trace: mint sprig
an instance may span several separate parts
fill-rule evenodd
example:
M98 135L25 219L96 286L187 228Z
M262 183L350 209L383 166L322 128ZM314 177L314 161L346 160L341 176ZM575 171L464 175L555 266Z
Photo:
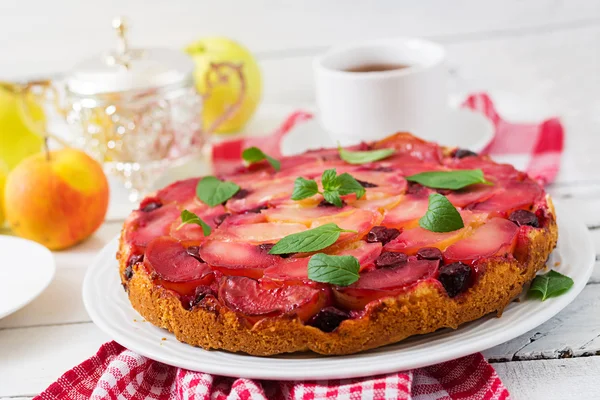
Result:
M396 150L388 148L375 150L361 151L351 151L343 149L338 142L338 151L341 159L345 161L350 164L363 164L381 160L386 158L394 154Z
M406 177L407 181L415 182L431 188L457 190L475 184L481 183L491 185L492 183L486 180L481 169L477 169L473 170L438 171L424 172Z
M347 286L357 281L359 277L360 264L356 258L352 256L343 256L327 255L323 253L317 253L310 258L308 265L308 278L313 281L332 284L340 286Z
M177 230L181 229L184 225L192 223L198 225L202 228L204 236L210 235L211 231L211 227L207 224L194 213L184 209L181 213L181 217L182 223L175 229Z
M242 153L242 157L246 162L250 163L254 163L266 160L276 171L280 171L281 165L279 161L274 158L269 156L263 152L260 148L256 147L251 147L245 149Z
M293 193L291 198L294 200L301 200L312 196L319 193L323 195L326 201L338 207L343 207L341 196L347 195L352 193L356 194L358 200L366 193L364 187L354 178L349 173L344 173L338 176L335 169L328 169L323 172L321 179L323 190L321 193L319 190L316 181L299 177L295 180Z
M454 231L463 228L464 224L461 215L445 196L435 193L434 194L430 194L429 199L428 209L424 216L419 221L419 226L433 232L437 232L441 233Z
M294 200L299 200L304 199L310 197L319 193L318 186L315 180L308 180L299 176L295 181L294 185L294 189L291 198Z
M568 291L572 287L574 283L573 279L556 271L552 270L545 274L536 276L531 285L528 292L531 295L540 297L543 302L548 298L558 296Z
M343 208L344 204L340 196L339 192L331 191L324 191L323 194L325 201L334 205L339 208Z
M213 176L206 176L199 181L196 190L197 197L204 203L212 207L214 207L228 200L240 190L240 187L235 183L227 181L222 181Z
M313 229L288 235L281 239L270 249L269 254L287 254L301 252L312 252L321 250L335 243L342 232L351 232L355 233L355 231L345 230L333 223L329 223Z

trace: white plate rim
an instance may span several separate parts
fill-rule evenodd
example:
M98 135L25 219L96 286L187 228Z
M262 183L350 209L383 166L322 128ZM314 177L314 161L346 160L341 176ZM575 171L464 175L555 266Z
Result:
M30 240L18 237L6 235L0 235L0 242L5 240L10 241L16 241L24 243L28 246L36 247L37 248L48 257L49 262L42 267L51 271L46 276L46 280L26 297L18 303L5 310L0 310L0 319L10 315L23 308L29 304L45 291L53 280L56 272L56 267L54 258L51 251L42 245Z
M177 342L173 335L148 323L149 328L156 330L157 347L149 348L140 343L133 332L123 335L103 319L99 311L105 306L106 302L98 302L94 297L92 281L96 278L96 271L106 262L103 258L110 257L117 277L117 265L113 255L119 238L113 239L100 253L89 268L84 279L83 290L84 304L92 320L105 332L122 345L145 356L167 364L191 370L226 376L260 379L299 380L349 378L376 375L427 366L454 359L485 350L517 337L540 325L553 317L573 301L586 285L592 273L595 260L595 253L591 237L585 225L576 218L574 214L557 206L562 235L575 233L580 240L578 252L582 254L582 264L577 266L578 272L574 286L562 296L550 299L541 304L544 312L535 313L528 319L521 318L518 324L511 325L501 328L502 334L491 335L469 341L463 340L447 349L442 356L433 351L417 360L404 360L396 354L403 351L392 348L407 342L383 347L372 351L343 356L311 356L295 359L293 354L289 356L261 357L212 350L208 351ZM190 360L172 355L162 350L160 345L162 337L167 337L170 346L184 346L185 351L193 351L198 357ZM416 337L416 342L435 342L437 335L460 336L462 327L452 331L446 330L427 335ZM493 319L488 316L468 324L488 323L493 320L505 325L509 320ZM215 355L220 359L231 362L223 365L206 362ZM519 305L508 310L510 306L505 311L505 316Z

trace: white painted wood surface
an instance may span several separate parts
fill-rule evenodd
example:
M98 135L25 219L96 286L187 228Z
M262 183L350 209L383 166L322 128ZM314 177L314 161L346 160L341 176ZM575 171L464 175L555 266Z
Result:
M373 38L408 35L431 37L447 45L449 53L449 88L453 94L485 89L493 92L502 114L513 119L533 119L560 114L567 128L567 145L559 180L549 191L578 212L589 227L600 256L600 97L600 51L600 2L583 0L566 1L544 0L490 2L473 0L379 1L375 2L306 0L301 2L270 0L251 1L130 1L106 0L101 2L21 0L0 1L0 80L33 75L42 76L65 71L80 58L113 46L110 18L121 13L132 18L132 40L140 45L181 47L192 39L218 33L239 39L259 55L264 75L264 103L311 105L314 97L310 60L330 44ZM81 284L89 261L101 247L119 232L120 222L106 223L90 240L70 250L55 254L58 268L55 280L39 298L19 312L0 320L0 398L30 398L48 386L65 371L90 356L109 338L91 323L81 301ZM600 399L600 280L600 261L585 291L557 317L522 336L485 352L515 399Z

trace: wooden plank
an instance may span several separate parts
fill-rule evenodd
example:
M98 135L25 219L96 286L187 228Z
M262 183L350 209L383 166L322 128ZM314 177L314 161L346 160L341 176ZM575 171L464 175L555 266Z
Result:
M542 400L587 399L600 399L600 387L597 383L598 376L600 376L600 357L588 357L585 358L512 362L492 364L499 376L510 392L513 399Z
M533 359L547 359L576 356L584 356L594 354L600 354L600 285L590 283L572 303L552 319L521 336L503 344L483 352L484 356L492 361L528 360Z
M0 330L0 352L2 359L0 363L0 396L32 396L40 392L57 379L65 372L96 353L101 344L110 339L92 323L82 323L57 326L8 329Z
M89 238L85 241L67 250L61 251L53 252L57 269L66 268L79 268L85 270L90 264L101 249L120 232L123 222L121 220L116 222L106 222Z
M594 228L596 229L592 229L589 231L593 241L597 255L600 255L600 228Z
M90 319L84 307L81 292L82 284L86 270L82 268L60 268L57 271L54 279L47 289L37 298L28 305L20 310L0 320L0 329L7 328L62 324L80 322L89 322Z
M597 261L595 265L594 270L590 279L588 282L588 284L599 284L600 282L600 261L598 261ZM598 260L598 256L597 255L597 260Z
M33 399L33 397L25 397L19 396L17 397L0 397L0 400L26 400Z
M61 324L79 322L89 322L90 320L84 308L81 293L82 284L87 268L102 247L116 236L121 228L122 222L104 223L93 236L84 242L68 250L53 253L57 268L55 276L48 288L36 299L19 311L0 320L0 328Z
M579 219L585 223L589 227L595 227L600 226L600 209L598 199L600 196L600 190L596 196L589 196L586 194L579 192L572 192L567 195L559 195L555 197L551 188L548 192L565 208L577 215ZM597 247L597 252L600 253L600 247Z
M192 40L208 36L223 35L241 40L256 53L269 55L273 50L288 55L289 49L324 46L344 42L391 36L425 36L449 40L461 40L482 39L484 33L494 36L527 31L546 31L595 23L600 15L600 7L597 3L584 0L557 2L550 0L533 0L526 2L511 0L491 3L474 0L447 2L443 0L431 0L418 2L386 0L374 3L358 1L333 0L325 2L318 0L307 0L300 2L281 2L277 0L200 2L192 0L183 0L174 5L168 2L146 2L142 0L118 1L85 5L76 0L64 0L61 7L53 7L47 2L37 0L33 7L31 2L9 1L0 3L0 26L12 34L11 40L4 43L4 51L12 56L0 65L0 75L7 77L21 75L66 71L83 58L115 47L115 37L110 31L110 21L116 15L131 16L131 41L136 47L142 46L182 48ZM36 52L27 51L35 42ZM56 46L56 43L69 43L69 46Z

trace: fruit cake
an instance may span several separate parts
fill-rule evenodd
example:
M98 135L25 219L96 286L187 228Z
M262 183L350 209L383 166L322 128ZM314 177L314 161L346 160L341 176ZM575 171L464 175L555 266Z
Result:
M276 160L254 147L243 152L247 162L232 174L180 180L145 198L124 224L117 255L122 283L134 308L150 323L173 332L178 340L194 346L260 355L308 351L324 354L349 354L397 342L410 336L458 326L493 312L499 315L544 265L557 240L557 227L553 204L540 185L522 172L465 149L443 147L400 132L380 141L344 148L316 150Z

